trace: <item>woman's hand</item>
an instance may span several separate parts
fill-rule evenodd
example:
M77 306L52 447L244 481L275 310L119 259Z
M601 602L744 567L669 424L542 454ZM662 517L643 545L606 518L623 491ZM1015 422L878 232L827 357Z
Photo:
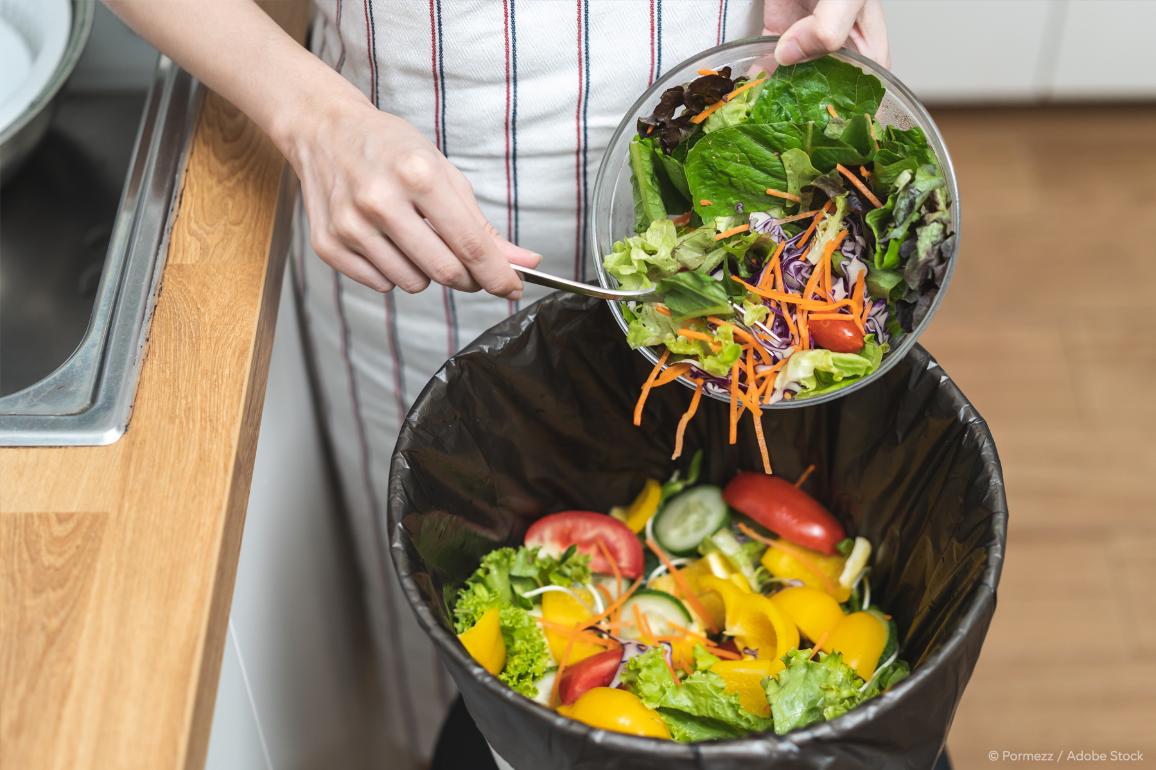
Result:
M522 282L508 263L535 266L541 257L495 236L479 209L469 182L431 143L406 121L376 109L359 92L342 94L306 120L294 120L288 129L274 131L274 137L298 174L311 229L313 247L324 261L357 281L383 292L396 287L411 293L422 291L431 281L464 291L483 289L495 295L515 299L521 295Z
M880 0L764 0L764 34L782 35L775 51L775 58L778 64L787 65L819 57L846 45L885 67L890 67L890 55L883 12Z

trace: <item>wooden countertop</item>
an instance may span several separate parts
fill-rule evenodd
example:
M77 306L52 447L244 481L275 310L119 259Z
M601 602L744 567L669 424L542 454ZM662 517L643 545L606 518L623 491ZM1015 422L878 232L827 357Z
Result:
M0 767L26 770L100 768L200 768L205 760L257 438L286 245L273 220L285 162L260 132L225 101L209 94L197 124L132 419L125 437L109 447L0 449ZM308 21L304 2L267 2L272 14L300 38Z

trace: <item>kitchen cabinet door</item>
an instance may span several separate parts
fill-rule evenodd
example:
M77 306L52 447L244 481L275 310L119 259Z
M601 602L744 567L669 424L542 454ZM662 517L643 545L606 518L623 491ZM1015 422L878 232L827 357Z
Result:
M1051 93L1058 99L1150 99L1156 97L1156 48L1153 44L1153 31L1156 27L1156 3L1151 0L1070 0L1062 4L1062 22L1058 39L1058 54L1049 84Z
M933 103L952 103L1033 100L1044 96L1043 78L1051 51L1046 45L1053 37L1058 17L1058 2L1053 0L883 0L892 53L893 70L921 99Z

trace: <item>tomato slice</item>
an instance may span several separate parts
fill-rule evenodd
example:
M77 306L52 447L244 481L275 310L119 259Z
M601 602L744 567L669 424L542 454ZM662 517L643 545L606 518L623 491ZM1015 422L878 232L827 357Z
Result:
M836 554L836 545L846 537L843 527L821 504L808 494L784 479L759 473L741 472L730 481L723 491L723 496L728 505L790 542L827 554Z
M525 545L540 548L547 554L560 555L573 544L578 551L591 557L591 570L597 573L613 574L614 570L603 551L613 558L619 572L625 577L633 579L641 576L644 565L644 556L641 542L627 526L611 516L596 512L575 510L550 514L538 520L528 528L525 538ZM598 547L600 541L603 548Z
M808 320L808 330L816 346L835 352L850 353L856 353L862 350L865 342L864 334L848 316L848 320L836 319L826 319Z
M597 687L607 687L613 679L622 658L622 647L618 646L595 655L565 669L559 682L558 695L563 706L571 704L587 691Z

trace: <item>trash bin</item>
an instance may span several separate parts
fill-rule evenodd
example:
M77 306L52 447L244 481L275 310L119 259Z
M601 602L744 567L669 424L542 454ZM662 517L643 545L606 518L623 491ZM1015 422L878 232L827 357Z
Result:
M977 659L992 616L1006 539L1007 508L1000 465L992 437L983 420L937 363L919 346L877 383L835 401L767 415L764 424L776 471L791 479L814 462L811 490L850 527L876 544L871 587L899 625L902 656L913 665L913 674L886 693L842 717L780 736L768 734L717 743L674 744L596 730L561 716L515 693L475 664L453 634L448 608L456 590L488 550L519 542L528 525L541 515L568 508L604 510L631 499L646 478L669 475L674 428L690 394L682 388L661 388L650 395L642 428L631 425L633 407L648 366L626 344L604 303L556 293L497 325L448 362L416 400L399 437L391 467L388 514L391 549L406 595L452 676L477 726L495 751L517 770L680 770L692 768L931 768L940 754L957 705ZM741 434L738 446L727 446L727 405L705 400L686 434L686 454L703 449L703 479L720 484L738 470L762 467L754 437Z

